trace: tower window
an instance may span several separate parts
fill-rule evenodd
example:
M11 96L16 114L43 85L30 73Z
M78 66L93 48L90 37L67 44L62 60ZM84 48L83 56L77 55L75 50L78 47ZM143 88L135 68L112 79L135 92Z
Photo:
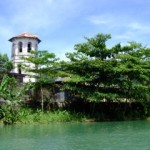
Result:
M13 42L12 49L12 53L11 57L14 57L15 51L15 44Z
M19 64L18 67L18 73L21 74L22 72L21 68L21 64Z
M22 42L19 42L18 46L19 50L19 52L22 52L22 44L23 46Z
M35 48L36 51L38 49L38 45L36 43Z
M27 51L30 52L31 51L31 47L32 45L30 41L27 46Z

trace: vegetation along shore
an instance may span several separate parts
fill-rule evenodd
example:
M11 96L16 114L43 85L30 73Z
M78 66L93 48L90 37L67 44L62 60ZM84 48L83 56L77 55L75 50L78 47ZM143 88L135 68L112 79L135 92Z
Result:
M92 38L85 38L87 42L74 45L74 52L70 52L66 53L66 61L59 60L54 53L50 53L47 51L31 51L30 53L37 57L21 57L27 62L34 64L35 68L31 68L25 64L21 64L19 67L23 70L32 73L29 75L36 79L35 82L21 83L19 81L11 72L14 66L13 65L6 55L0 54L0 119L2 123L7 124L24 123L22 124L39 123L64 122L77 121L75 122L92 121L103 121L126 120L147 119L150 115L150 48L144 46L140 43L132 42L128 42L125 46L119 43L110 48L107 45L107 41L111 39L111 34L101 34L101 33Z

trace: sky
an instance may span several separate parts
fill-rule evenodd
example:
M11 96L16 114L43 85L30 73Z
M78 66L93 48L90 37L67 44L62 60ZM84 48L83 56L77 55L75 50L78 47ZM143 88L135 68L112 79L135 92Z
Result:
M50 52L55 53L57 57L61 59L65 59L65 52L74 52L74 45L80 43L86 42L85 37L93 37L99 33L107 34L111 34L112 39L107 42L108 46L113 46L118 43L122 43L125 44L129 41L134 41L142 43L145 46L150 46L150 13L149 9L150 5L150 0L84 0L6 0L2 1L2 0L0 2L0 54L7 54L10 58L11 54L11 42L8 41L10 38L22 33L27 32L32 34L36 34L42 41L39 45L39 50L47 50Z

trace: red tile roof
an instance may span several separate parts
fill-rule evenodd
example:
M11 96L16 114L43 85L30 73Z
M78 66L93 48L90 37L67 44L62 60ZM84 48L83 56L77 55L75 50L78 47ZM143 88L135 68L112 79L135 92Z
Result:
M13 39L16 38L23 38L21 37L26 38L30 38L37 39L40 44L41 40L37 37L39 36L28 33L23 33L18 35L17 35L13 37L10 39L8 40L12 42Z

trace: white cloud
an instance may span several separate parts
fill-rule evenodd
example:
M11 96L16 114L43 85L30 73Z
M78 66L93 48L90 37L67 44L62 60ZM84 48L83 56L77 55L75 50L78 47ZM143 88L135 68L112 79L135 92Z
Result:
M116 16L112 14L103 14L101 15L89 16L87 20L92 24L94 25L94 29L96 28L102 30L102 32L106 32L112 34L112 39L119 40L119 42L123 41L131 41L133 40L138 41L136 40L144 42L142 40L142 39L146 39L145 37L150 34L150 24L146 22L142 22L140 19L136 19L132 17L134 16L127 16L121 15ZM145 40L148 41L148 40L149 39Z
M17 0L7 0L2 4L5 4L1 9L0 17L0 40L1 38L0 45L0 53L6 53L10 56L11 47L11 43L7 40L13 36L22 32L31 32L31 33L39 35L39 37L43 37L41 41L46 41L45 37L46 38L50 38L49 37L56 32L58 33L64 24L67 24L68 21L75 17L79 15L82 8L80 7L82 2L77 1L71 0L21 0L23 1ZM67 41L66 45L61 46L61 43L59 43L60 47L60 49L57 42L56 43L56 48L54 48L56 54L57 53L57 51L60 56L60 57L64 57L65 50L63 49L69 47L69 41ZM47 50L48 49L48 45L52 44L50 40L45 46ZM62 41L63 43L63 38Z
M128 26L130 30L136 31L135 30L138 32L143 32L141 33L146 34L150 33L150 25L139 22L131 22Z
M108 15L100 15L98 16L89 16L87 19L89 22L95 25L100 25L111 24L109 23L113 22L113 20L114 20L112 16Z
M133 40L133 38L135 34L134 32L130 31L126 30L128 31L122 32L124 33L117 34L112 38L114 38L118 40L122 40L123 42L123 40L130 41L128 40Z
M17 30L33 30L31 31L41 30L47 28L49 28L49 30L53 30L60 27L66 20L70 18L74 15L76 15L78 6L81 4L77 2L73 4L72 5L72 0L43 0L45 1L39 0L31 0L33 1L28 0L24 1L26 0L21 1L19 0L14 0L9 7L12 12L8 18L6 18L6 16L0 16L1 17L3 17L3 19L5 23L5 25L9 23L10 26L14 28L18 27L21 28ZM9 17L9 21L8 19Z
M146 35L150 34L149 19L146 24L143 20L149 15L144 15L148 12L144 11L137 16L133 16L135 9L136 8L128 7L125 5L126 9L121 7L124 0L122 0L121 5L118 3L121 3L116 0L110 3L113 4L109 6L110 2L106 0L94 0L96 1L88 0L82 0L78 1L72 0L5 0L2 8L1 3L0 4L1 9L0 18L0 40L1 38L0 48L4 50L5 46L7 50L11 48L6 46L8 45L3 46L4 41L8 42L7 40L13 36L22 32L30 32L39 36L43 42L41 42L41 46L42 46L48 50L50 45L57 53L63 57L65 51L65 47L70 50L75 43L82 42L84 36L91 36L91 37L100 32L112 34L112 39L116 40L119 42L124 41L141 39ZM134 0L131 0L131 4L138 4L135 2L133 3ZM138 9L140 5L136 5L137 9Z

